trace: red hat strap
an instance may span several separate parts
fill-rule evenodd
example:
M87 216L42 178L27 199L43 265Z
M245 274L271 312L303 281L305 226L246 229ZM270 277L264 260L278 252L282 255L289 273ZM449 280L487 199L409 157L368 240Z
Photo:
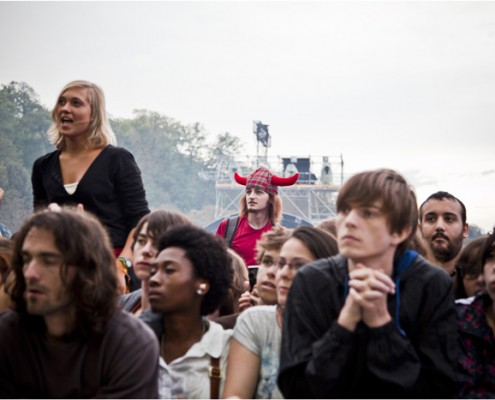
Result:
M293 175L285 178L274 175L272 175L271 182L273 185L280 186L290 186L296 183L299 177L299 173L297 173Z

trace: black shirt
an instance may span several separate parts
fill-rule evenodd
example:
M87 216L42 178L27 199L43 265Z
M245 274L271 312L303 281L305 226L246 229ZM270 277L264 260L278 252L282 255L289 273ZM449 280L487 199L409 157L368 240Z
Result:
M278 381L279 387L285 398L448 398L454 396L457 390L455 369L458 350L454 302L451 279L444 271L429 264L418 255L407 269L393 278L396 283L396 295L388 295L388 308L393 321L378 328L371 328L360 322L353 333L338 324L337 320L346 298L348 271L347 259L340 256L315 261L302 268L295 276L285 308L281 350L281 360Z
M94 214L107 229L114 248L123 248L130 231L136 226L140 219L150 211L148 207L140 171L132 154L125 149L110 145L105 147L92 163L80 181L74 194L70 195L64 187L61 172L59 159L60 151L56 150L37 159L34 163L32 171L33 204L35 209L43 208L54 202L60 205L76 205L82 202L85 210Z

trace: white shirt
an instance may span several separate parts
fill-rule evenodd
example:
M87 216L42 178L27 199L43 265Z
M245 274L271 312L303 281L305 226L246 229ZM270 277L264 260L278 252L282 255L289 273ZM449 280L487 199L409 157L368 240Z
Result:
M200 341L196 343L189 349L185 355L174 360L168 365L161 356L159 362L159 397L163 399L190 398L210 398L210 385L209 368L211 364L211 357L216 358L220 358L220 366L223 378L220 383L220 398L222 394L225 378L227 360L230 344L230 338L232 334L232 330L224 330L222 326L212 321L209 321L209 328Z

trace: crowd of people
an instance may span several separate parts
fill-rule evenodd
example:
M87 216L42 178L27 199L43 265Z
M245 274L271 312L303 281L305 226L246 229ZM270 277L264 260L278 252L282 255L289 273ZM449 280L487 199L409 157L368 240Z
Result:
M357 173L343 184L336 201L336 217L313 226L281 227L282 202L277 187L295 185L299 175L281 178L262 166L245 177L235 174L235 180L245 187L238 217L224 219L215 234L205 231L180 212L161 209L149 211L140 171L131 153L117 145L107 117L103 93L96 84L77 80L63 87L52 113L53 123L48 133L56 150L35 160L32 173L33 213L27 217L19 230L0 238L0 398L476 398L495 398L495 231L467 243L468 227L466 206L452 194L442 191L431 194L419 207L413 189L399 172L385 168Z

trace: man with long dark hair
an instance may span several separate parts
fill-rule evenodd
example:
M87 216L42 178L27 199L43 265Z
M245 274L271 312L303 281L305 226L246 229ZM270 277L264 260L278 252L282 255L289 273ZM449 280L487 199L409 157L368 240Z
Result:
M9 292L15 308L0 315L0 395L9 398L152 398L157 396L158 382L158 344L151 330L138 320L116 308L117 284L113 253L107 233L99 221L87 213L63 209L58 212L46 211L35 214L28 218L16 236L12 264L15 280Z

